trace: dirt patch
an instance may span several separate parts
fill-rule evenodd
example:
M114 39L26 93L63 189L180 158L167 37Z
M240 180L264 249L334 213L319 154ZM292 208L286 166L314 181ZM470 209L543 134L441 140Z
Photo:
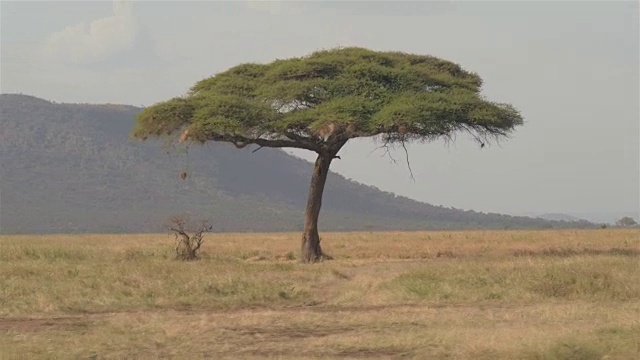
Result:
M567 257L585 255L593 256L604 255L617 256L640 257L640 249L622 248L599 249L587 248L580 249L562 248L549 248L538 251L528 250L517 250L513 252L513 255L517 257L527 256L534 257L540 256L547 257Z
M346 349L339 352L335 354L336 357L369 359L376 358L391 359L402 358L407 355L407 351L390 347L388 348L360 348Z
M0 332L24 332L55 331L65 330L70 331L77 331L80 329L89 327L92 322L88 317L55 317L51 318L39 318L17 319L0 319Z
M350 359L397 359L406 358L410 353L405 350L401 350L393 348L352 348L336 351L332 351L329 349L316 349L314 350L295 348L289 349L271 349L259 350L255 349L214 353L207 353L206 357L218 357L222 358L229 357L237 357L238 355L265 358L263 357L301 358L299 357L310 358L334 358L339 359L343 358Z
M459 257L451 251L438 251L436 255L436 258L454 258Z
M314 337L324 337L349 332L357 330L353 327L344 327L336 326L326 327L320 326L306 327L297 325L299 326L281 326L259 327L225 327L224 329L241 335L254 336L259 336L274 340L281 340Z

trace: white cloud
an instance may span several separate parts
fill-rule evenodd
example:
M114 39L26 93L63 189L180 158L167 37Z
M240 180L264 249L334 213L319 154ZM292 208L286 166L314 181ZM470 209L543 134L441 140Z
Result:
M92 21L88 25L84 22L67 27L50 35L44 47L45 55L50 59L77 64L87 64L103 60L115 54L130 49L134 46L137 30L137 24L132 11L132 7L130 1L116 0L113 4L113 15Z

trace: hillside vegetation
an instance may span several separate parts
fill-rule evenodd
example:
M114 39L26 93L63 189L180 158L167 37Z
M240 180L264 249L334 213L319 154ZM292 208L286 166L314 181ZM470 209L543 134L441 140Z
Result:
M129 135L135 116L143 109L124 105L58 104L26 95L1 94L0 101L1 233L140 232L155 232L164 230L164 223L170 215L187 212L199 217L211 217L216 231L289 231L301 229L303 208L306 201L311 163L274 149L263 149L255 153L250 149L239 150L230 145L214 143L189 149L167 147L162 142L140 143L130 140ZM587 227L593 225L586 222L564 222L464 211L421 203L351 181L337 174L330 174L324 199L321 226L322 230L398 230L488 228L542 228ZM189 175L184 181L178 177L183 170Z

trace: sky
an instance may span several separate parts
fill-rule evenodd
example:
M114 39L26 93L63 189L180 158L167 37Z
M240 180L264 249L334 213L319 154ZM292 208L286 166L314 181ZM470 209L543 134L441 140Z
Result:
M452 144L442 141L408 146L408 154L414 179L410 175L403 149L393 150L391 159L370 139L351 140L340 153L342 159L334 161L331 169L353 180L432 204L479 211L518 214L562 213L591 216L628 214L640 218L640 93L639 6L637 1L492 1L390 1L295 1L134 1L4 1L0 2L0 92L27 94L58 102L81 103L118 103L145 106L183 94L196 82L241 63L262 62L307 55L315 50L353 46L437 56L457 63L484 78L483 93L490 100L510 103L520 110L526 121L508 140L482 148L462 134ZM315 154L294 149L291 153L312 161Z

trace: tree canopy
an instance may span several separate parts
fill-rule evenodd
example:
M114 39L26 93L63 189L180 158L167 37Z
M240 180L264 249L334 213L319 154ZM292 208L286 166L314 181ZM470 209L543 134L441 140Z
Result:
M132 136L143 139L147 137L180 134L180 139L204 142L211 140L231 142L240 148L253 143L259 146L300 148L320 152L328 148L342 145L350 138L382 135L386 141L425 140L451 136L457 131L467 131L479 138L485 139L508 135L515 126L522 124L522 117L512 105L487 101L480 93L482 81L478 75L464 70L457 64L431 56L409 54L398 52L378 52L361 48L343 48L315 52L306 57L278 60L268 64L242 64L196 83L185 96L175 98L153 105L140 114Z
M627 227L632 227L637 225L637 223L632 217L626 216L616 221L616 225L618 226Z

